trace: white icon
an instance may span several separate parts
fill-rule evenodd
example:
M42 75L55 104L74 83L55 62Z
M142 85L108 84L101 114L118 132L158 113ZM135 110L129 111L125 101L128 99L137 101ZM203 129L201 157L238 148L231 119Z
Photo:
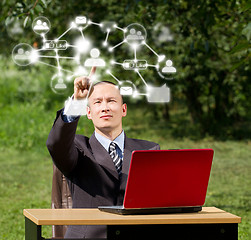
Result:
M129 80L125 80L125 81L119 83L120 87L120 94L124 96L129 96L134 95L135 92L137 92L136 86L130 81ZM122 86L123 83L125 83L127 84Z
M75 23L79 25L83 25L87 24L87 18L84 16L77 16L75 20Z
M106 65L104 60L100 58L98 58L100 54L100 52L97 48L93 48L90 52L90 54L92 58L87 59L84 64L84 66L89 67L95 66L104 67Z
M66 100L65 103L64 114L72 116L75 116L86 115L87 101L86 99L82 100L73 100L72 98L68 98L67 102Z
M30 58L30 54L32 54L28 51L24 51L24 50L25 49L22 48L18 49L18 54L17 54L13 57L17 60L29 60Z
M144 36L143 36L141 31L136 31L133 27L131 30L130 28L130 33L131 34L127 35L126 39L129 40L144 40Z
M18 65L22 66L26 66L37 61L38 59L38 55L36 51L29 45L24 43L21 43L14 47L13 51L12 52L12 57L14 62Z
M170 90L165 84L161 87L148 87L147 92L147 96L148 102L157 103L165 103L170 101Z
M169 27L165 26L164 27L162 23L159 23L155 25L153 29L154 32L153 37L156 43L156 44L160 46L162 44L167 42L168 41L172 41L174 37L173 36L170 31Z
M38 34L46 34L50 29L50 23L48 19L42 16L37 18L33 21L32 25L33 31Z
M100 58L100 50L93 47L92 41L88 37L89 31L82 31L86 28L92 25L99 27L104 34L103 38L97 38L103 40L104 51L109 54L122 45L131 48L134 58L118 61L116 59L109 61L116 69L113 74L110 70L105 71L118 82L121 94L135 98L142 96L147 96L149 102L170 102L170 89L165 85L161 87L149 87L147 81L143 78L147 75L142 74L141 70L145 70L151 68L158 72L161 77L167 80L172 80L173 73L177 72L171 60L166 60L165 54L160 55L146 43L147 35L145 28L141 25L137 23L133 23L124 28L119 27L115 22L109 21L104 21L100 23L92 21L85 16L77 16L66 31L61 34L58 38L51 38L55 40L48 40L45 34L50 30L51 26L50 22L47 18L40 16L35 19L32 24L33 31L42 37L42 47L38 48L38 41L34 42L34 50L29 44L22 44L13 48L12 57L17 65L24 66L37 62L50 66L58 69L58 73L54 75L51 81L51 87L54 92L59 94L63 94L67 92L68 82L72 81L72 78L80 75L84 75L88 74L87 67L105 67L107 64L103 55ZM129 70L130 77L134 75L138 85L140 82L146 86L146 91L140 93L134 83L128 80L122 81L119 78L119 66L121 71ZM80 35L78 39L73 43L61 39L72 30L77 31ZM153 54L157 57L146 56L146 60L137 58L143 55L138 52L144 49L148 50L147 54ZM164 28L160 41L165 43L164 35L169 34ZM42 61L47 58L53 58L57 60L49 63ZM65 51L66 56L62 56L62 51L57 50L67 50L68 48L75 49L72 51ZM120 42L114 41L117 36L122 37ZM56 54L51 54L47 52L50 50L54 50ZM64 69L67 66L71 66L71 71ZM85 57L88 52L90 52L89 58ZM67 55L74 52L74 56ZM63 75L66 71L68 75ZM71 63L65 63L69 60ZM115 45L110 45L116 43Z
M121 87L120 90L120 94L123 95L128 95L126 96L130 95L133 95L133 91L132 87Z
M36 24L33 29L36 30L49 30L49 28L46 22L42 22L41 20L37 20L36 23Z
M59 50L66 50L67 48L67 41L65 40L60 40L56 41L52 40L48 40L44 42L44 45L45 49L50 50L56 49Z
M54 92L58 94L63 94L67 89L67 87L65 83L64 82L64 77L62 73L57 73L59 74L56 74L52 77L51 82L51 87Z
M129 44L139 44L146 40L146 32L145 28L142 25L135 23L128 25L124 34L124 36L125 38Z
M145 70L147 67L147 61L145 60L136 60L132 59L134 60L124 60L123 64L123 68L126 70L136 70L134 69L141 70Z
M167 60L166 62L166 66L164 68L163 66L162 73L176 73L176 67L175 69L172 65L172 61L171 60Z

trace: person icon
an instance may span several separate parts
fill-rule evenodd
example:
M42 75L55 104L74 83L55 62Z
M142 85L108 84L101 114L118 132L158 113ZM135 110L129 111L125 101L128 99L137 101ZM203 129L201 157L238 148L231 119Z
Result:
M176 73L176 67L175 69L172 65L172 61L171 60L167 60L166 62L166 66L164 68L163 66L162 73Z
M33 31L38 34L46 34L50 29L50 23L48 19L44 17L43 18L42 16L37 18L33 21L32 25Z
M19 48L16 55L13 57L17 60L21 60L22 62L22 60L27 61L25 60L30 60L30 53L29 51L25 51L23 48Z
M131 28L129 32L131 34L127 35L126 39L129 40L144 40L144 36L143 36L141 31L137 31L133 28Z
M17 45L13 48L12 54L12 58L15 63L20 66L26 66L30 64L35 62L38 58L38 55L36 51L29 45L24 43L21 43Z
M41 20L37 20L35 27L34 25L34 30L49 30L49 28L46 22L42 22Z
M58 82L55 86L56 89L65 89L68 87L64 84L63 79L64 78L59 77L58 80Z
M100 58L98 58L100 54L100 52L97 48L93 48L90 52L90 54L92 58L87 59L84 64L84 66L89 67L97 66L102 67L104 67L106 65L104 60Z

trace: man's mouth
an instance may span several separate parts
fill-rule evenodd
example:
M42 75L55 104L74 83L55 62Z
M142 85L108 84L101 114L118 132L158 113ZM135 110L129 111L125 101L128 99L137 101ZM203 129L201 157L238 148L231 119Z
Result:
M108 119L112 117L112 115L104 115L99 118L105 119Z

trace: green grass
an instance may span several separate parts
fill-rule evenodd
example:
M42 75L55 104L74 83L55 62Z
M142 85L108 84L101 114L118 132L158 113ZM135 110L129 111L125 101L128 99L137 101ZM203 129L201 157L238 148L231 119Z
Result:
M9 240L24 239L24 218L22 213L24 208L50 208L52 173L52 163L46 148L45 143L57 110L63 106L63 98L54 94L47 87L51 74L45 69L38 69L44 74L38 74L36 68L21 72L16 71L11 65L8 70L4 70L0 77L0 177L0 239ZM172 112L171 121L167 121L152 114L153 107L146 104L128 104L128 115L124 120L124 128L128 137L137 138L158 142L162 149L179 148L213 148L215 153L205 206L215 206L242 217L242 222L239 226L239 239L251 239L251 140L241 141L218 141L210 137L200 139L196 125L192 125L185 111L181 109ZM90 136L94 130L91 122L84 117L80 121L77 132ZM43 227L45 237L51 237L51 226ZM182 121L178 120L182 114Z
M0 169L0 190L1 194L0 203L0 224L1 228L0 235L0 239L23 239L24 235L24 218L22 212L24 208L50 208L51 178L52 180L52 164L49 156L46 152L26 151L20 151L9 148L1 152L0 159L1 168ZM188 140L179 141L170 138L166 144L162 144L163 149L175 147L188 148L196 147L197 148L211 147L215 150L215 154L205 206L215 206L242 217L242 222L239 226L239 239L250 239L251 235L251 179L250 175L251 169L251 161L250 142L219 142L203 140L199 142ZM45 237L50 237L51 231L50 227L43 227Z

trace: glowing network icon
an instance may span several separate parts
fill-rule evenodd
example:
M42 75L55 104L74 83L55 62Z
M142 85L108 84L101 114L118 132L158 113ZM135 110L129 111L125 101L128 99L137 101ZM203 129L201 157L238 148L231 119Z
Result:
M20 66L26 66L37 63L43 64L55 68L57 72L51 77L51 89L57 94L64 94L67 89L67 82L71 81L76 77L80 75L86 75L89 71L88 69L94 66L106 68L106 74L110 75L118 84L122 95L136 98L140 96L145 96L149 103L166 103L170 101L170 90L165 83L159 87L153 87L149 85L142 75L140 71L146 71L150 68L154 68L161 78L166 80L173 79L173 74L177 73L172 61L163 54L159 54L150 47L147 43L147 33L145 28L141 25L137 23L133 23L124 28L119 27L114 21L104 21L100 23L93 22L85 16L78 16L71 22L70 26L65 32L55 39L47 39L46 34L51 30L51 23L46 17L40 16L33 21L32 26L33 31L41 37L42 43L40 48L34 48L28 44L24 43L20 43L13 48L12 55L13 61ZM112 52L117 48L124 44L128 46L131 51L127 52L133 52L133 56L129 56L123 62L119 62L113 59L108 62L105 61L100 50L92 43L84 31L91 26L97 26L105 35L102 45L108 54ZM133 71L143 84L145 90L141 93L135 85L133 79L127 80L121 80L113 74L109 66L120 67L122 71ZM138 58L138 52L144 47L156 56L156 63L152 64L146 59ZM113 46L109 43L109 36L117 31L121 31L123 36L123 40ZM65 37L71 31L79 31L80 35L74 43L70 43ZM62 60L65 64L66 59L74 62L76 66L74 70L69 70L62 67ZM68 50L73 50L75 56L62 56L63 53L69 54ZM42 60L45 59L54 59L56 64L54 65ZM74 109L76 114L76 109L84 104L77 105L75 102Z

